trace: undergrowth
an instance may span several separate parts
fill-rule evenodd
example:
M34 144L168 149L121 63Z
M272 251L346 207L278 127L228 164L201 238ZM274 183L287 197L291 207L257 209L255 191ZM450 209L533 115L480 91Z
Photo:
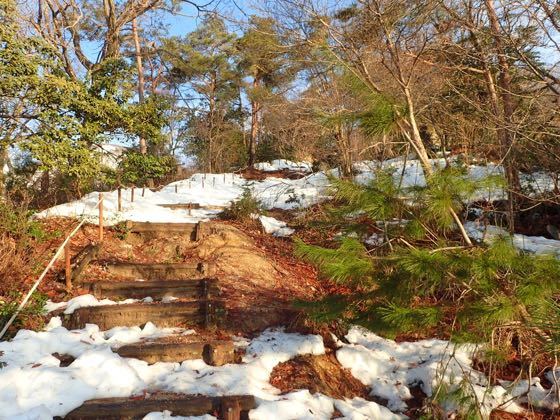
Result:
M253 196L249 188L245 188L240 198L232 203L231 205L222 212L221 217L226 220L234 220L244 222L251 220L253 215L261 213L262 205L258 199Z

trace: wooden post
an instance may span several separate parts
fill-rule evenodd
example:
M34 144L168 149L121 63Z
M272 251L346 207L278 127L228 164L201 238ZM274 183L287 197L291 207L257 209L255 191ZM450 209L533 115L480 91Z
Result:
M134 185L131 189L131 203L134 202L134 192L135 190Z
M216 178L214 175L213 180L213 186L215 189L216 183Z
M176 183L175 186L175 193L178 193L178 187Z
M221 417L225 420L239 420L241 415L241 409L240 405L239 400L235 399L223 399L221 407Z
M145 193L145 187L143 187L142 190L142 197L144 197Z
M119 185L117 192L118 190L118 212L121 212L122 210L122 189Z
M72 277L71 264L70 243L68 242L65 247L64 249L65 261L65 275L66 287L69 291L72 287Z
M104 222L103 219L103 193L99 193L99 242L101 243L103 240L103 232L104 234L103 227Z
M204 183L205 185L204 179L203 177L202 180L202 187L204 190Z

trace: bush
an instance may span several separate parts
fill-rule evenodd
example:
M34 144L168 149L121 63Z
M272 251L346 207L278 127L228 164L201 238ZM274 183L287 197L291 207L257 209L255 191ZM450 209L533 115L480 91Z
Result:
M450 207L460 211L461 204L480 186L469 182L460 171L444 170L433 175L426 186L406 190L397 186L391 176L379 176L370 185L362 186L346 181L337 181L334 195L339 204L331 216L351 226L356 221L355 232L374 226L384 226L384 243L369 250L355 236L343 238L334 250L297 242L296 251L298 255L317 265L324 276L345 287L349 292L344 295L345 307L337 307L334 315L377 331L392 335L415 332L421 329L427 334L434 334L434 329L443 328L456 340L481 341L489 342L494 331L513 325L542 342L543 333L534 327L539 319L552 319L554 311L543 302L554 301L560 293L560 262L553 257L522 254L514 248L509 237L496 240L489 246L462 246L456 235L450 232L454 225L446 212ZM322 305L310 304L317 307L318 313L324 318ZM406 222L394 224L394 220ZM534 349L540 348L535 342Z
M45 295L38 292L35 292L31 297L27 304L17 317L11 327L11 330L17 331L19 329L32 323L35 327L40 327L43 322L44 309L47 298ZM17 309L22 299L21 293L17 292L11 292L6 301L0 300L0 329L3 328L6 323L13 315Z
M146 185L149 179L156 181L161 179L172 173L176 170L176 160L171 156L157 156L149 154L142 154L136 151L130 151L123 155L122 159L119 164L119 173L122 183L136 185Z
M225 209L222 214L222 218L229 220L246 221L251 219L252 215L260 213L262 206L260 202L254 197L249 189L245 188L243 193L240 199L235 201L231 204L229 208Z

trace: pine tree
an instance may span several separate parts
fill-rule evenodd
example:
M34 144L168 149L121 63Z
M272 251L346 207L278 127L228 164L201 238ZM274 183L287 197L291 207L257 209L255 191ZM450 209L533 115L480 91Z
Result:
M416 331L447 328L444 332L457 340L488 341L496 329L517 328L532 336L540 349L558 332L549 325L539 326L539 321L559 316L557 306L545 304L556 300L560 292L560 262L553 257L525 255L514 248L509 237L500 238L489 246L464 247L452 231L454 220L448 216L450 207L459 212L463 204L477 191L496 182L490 179L471 181L462 169L454 167L436 171L425 186L406 188L398 186L390 173L380 172L369 185L358 185L350 181L336 180L333 195L337 207L329 213L337 223L344 223L360 234L375 224L383 228L383 244L369 249L357 238L344 237L335 249L309 245L298 240L296 248L298 255L318 266L323 276L346 287L348 292L321 302L303 304L315 320L340 320L361 324L373 330L391 335Z

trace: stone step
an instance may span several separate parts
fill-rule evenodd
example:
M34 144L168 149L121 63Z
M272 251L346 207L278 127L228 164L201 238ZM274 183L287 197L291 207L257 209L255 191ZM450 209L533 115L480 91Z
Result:
M64 418L73 420L84 419L92 420L97 419L102 420L125 419L140 419L151 412L171 411L174 416L201 416L206 414L219 413L220 418L230 420L248 418L248 411L256 407L255 398L249 395L217 397L197 396L192 396L173 394L156 394L140 398L113 398L99 399L87 401L81 406L67 414Z
M206 278L202 279L172 280L127 281L100 281L83 283L83 287L87 289L97 298L126 299L128 298L141 299L149 296L156 299L161 299L166 297L189 298L206 298L219 295L218 282L216 278Z
M151 321L159 327L194 326L200 326L209 327L215 325L225 312L223 302L216 300L202 300L191 302L151 303L139 303L108 305L79 308L64 319L64 325L70 329L79 329L84 328L86 324L97 324L101 330L107 330L119 326L139 326Z
M206 277L212 277L215 273L215 264L211 262L194 262L163 264L139 263L114 262L103 264L109 273L127 278L150 280L173 280L188 279Z
M214 340L210 341L188 342L184 343L162 342L136 343L122 346L115 350L119 355L123 357L139 359L151 364L159 362L181 362L185 360L203 359L206 364L216 366L220 366L226 364L235 362L235 348L232 340Z

